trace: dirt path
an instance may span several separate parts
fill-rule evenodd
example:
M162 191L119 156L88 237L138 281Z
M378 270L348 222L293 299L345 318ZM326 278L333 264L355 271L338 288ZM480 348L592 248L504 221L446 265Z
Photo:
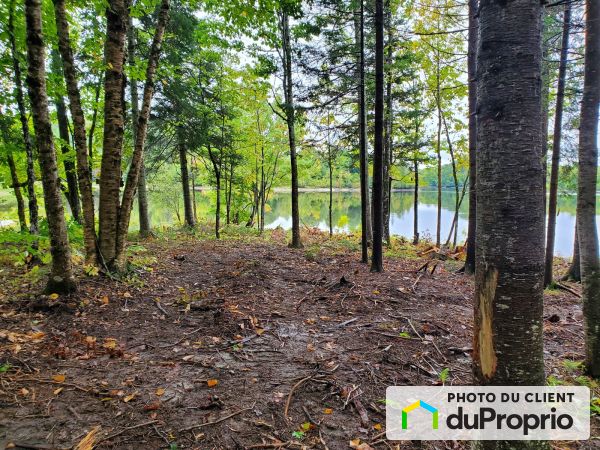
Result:
M99 277L84 278L77 297L55 300L64 306L45 311L16 310L17 302L0 304L0 363L9 362L11 367L0 375L0 450L9 442L28 448L69 448L97 426L97 448L140 449L169 448L225 449L262 448L312 448L348 449L352 440L379 448L390 448L384 438L385 422L383 401L387 385L429 385L439 383L466 384L470 383L471 279L441 268L432 276L416 276L421 260L387 260L385 274L371 274L354 253L336 254L287 249L282 243L257 241L189 242L145 244L139 255L156 259L151 272L145 271L125 285ZM562 293L547 297L545 330L548 374L564 377L563 359L582 359L581 310L573 295ZM457 443L429 443L422 448L463 448ZM399 448L413 448L409 442Z

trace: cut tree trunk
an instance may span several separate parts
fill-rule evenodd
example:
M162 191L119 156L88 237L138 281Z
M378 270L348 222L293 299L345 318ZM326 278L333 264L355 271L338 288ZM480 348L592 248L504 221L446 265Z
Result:
M20 65L18 56L14 31L15 0L11 0L9 7L9 19L7 28L9 37L13 67L16 99L26 153L27 163L27 187L29 218L30 223L29 228L31 234L35 235L39 234L39 216L35 188L34 147L30 133L26 111ZM33 247L38 247L36 242Z
M85 118L81 104L80 94L69 33L69 29L64 0L54 0L54 7L59 49L63 66L63 72L66 84L70 110L73 123L74 140L76 155L78 182L83 213L83 229L86 260L87 264L95 264L97 257L94 204L91 176L90 163L87 152L86 139Z
M541 55L542 6L540 2L528 0L515 0L511 2L482 2L480 8L480 29L477 66L477 244L476 261L473 362L476 383L484 385L545 385L543 354L544 201L543 196L542 146ZM548 448L547 443L522 441L482 441L479 446L486 449Z
M29 96L31 104L44 192L44 201L51 245L52 266L50 276L46 286L46 293L66 293L74 291L76 287L72 272L71 253L61 197L56 157L53 141L52 128L49 115L48 100L46 88L45 51L42 28L41 0L25 0L25 11L27 30L27 52L28 68L27 81Z
M589 374L596 378L600 376L600 268L598 240L596 224L596 202L598 151L597 145L600 96L600 3L596 0L586 0L585 68L584 73L584 85L581 109L579 140L579 173L577 207L577 229L581 263L581 268L583 309L586 338L586 367Z
M373 193L373 245L371 269L372 272L383 272L383 195L384 135L384 65L384 4L383 0L375 0L375 112L374 135Z
M564 102L569 45L569 39L571 16L571 3L565 3L563 22L562 40L560 57L555 114L553 138L551 174L550 178L548 208L548 222L546 234L546 253L545 264L544 285L547 286L551 285L553 281L553 265L556 223L558 191L558 183L560 164L563 107Z

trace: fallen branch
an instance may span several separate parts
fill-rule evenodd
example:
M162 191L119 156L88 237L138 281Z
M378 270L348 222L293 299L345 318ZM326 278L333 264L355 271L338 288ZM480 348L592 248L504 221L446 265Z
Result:
M578 298L582 298L582 295L576 291L569 287L560 283L556 283L556 287L572 294Z
M154 300L154 303L157 308L166 316L169 317L170 315L162 306L160 303L160 301Z
M355 397L353 400L353 403L361 419L362 425L366 428L368 428L370 423L368 415L366 410L358 398Z

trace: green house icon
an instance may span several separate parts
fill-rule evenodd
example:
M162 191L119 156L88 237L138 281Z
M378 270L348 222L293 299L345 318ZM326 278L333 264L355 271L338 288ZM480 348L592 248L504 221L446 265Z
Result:
M432 414L432 429L438 429L438 409L421 400L419 400L406 407L402 411L402 429L405 430L408 428L408 413L414 410L419 407L424 409Z

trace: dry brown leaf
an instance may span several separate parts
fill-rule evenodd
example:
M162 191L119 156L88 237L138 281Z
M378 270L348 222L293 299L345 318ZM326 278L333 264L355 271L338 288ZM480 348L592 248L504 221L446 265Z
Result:
M134 399L136 397L137 393L133 393L123 398L123 402L127 403Z
M103 296L100 300L100 302L104 305L108 305L109 303L109 297L105 295L106 296Z
M94 446L96 441L96 437L101 428L100 425L96 426L89 432L86 435L74 448L74 450L92 450Z
M265 330L262 328L256 328L256 330L255 330L257 335L259 335L259 336L263 334Z
M157 388L155 392L156 396L157 396L161 397L160 396L164 395L165 391L165 389L163 388Z
M57 395L61 393L64 388L62 387L55 389L53 392L54 395Z
M56 382L61 383L65 381L66 377L64 374L58 374L56 375L55 375L51 378Z

